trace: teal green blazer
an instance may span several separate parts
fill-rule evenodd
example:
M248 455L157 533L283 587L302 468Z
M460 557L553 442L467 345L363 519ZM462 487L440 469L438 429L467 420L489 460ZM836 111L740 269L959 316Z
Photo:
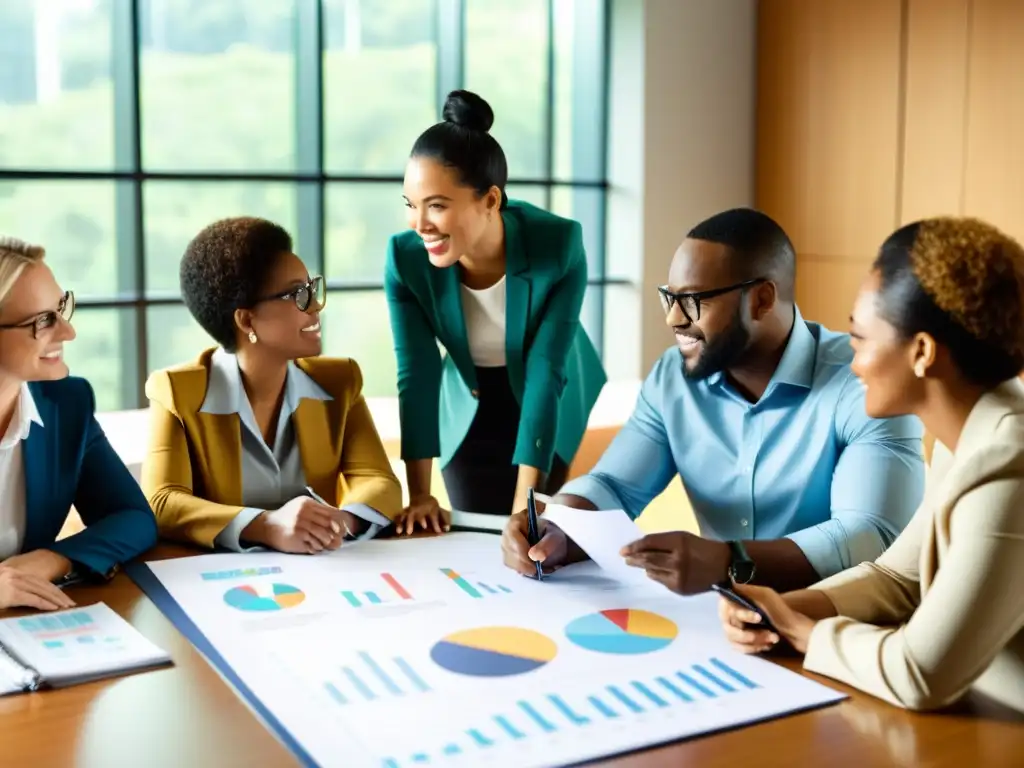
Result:
M506 362L511 388L522 410L512 463L550 471L554 453L570 464L582 440L594 404L607 378L599 357L579 320L587 282L587 264L580 224L523 202L511 201L502 213L505 230L506 268ZM385 275L385 286L397 359L402 458L407 461L440 456L442 467L448 464L467 434L477 411L476 370L470 353L461 300L458 268L433 268L418 234L409 230L390 238ZM442 359L438 342L447 350Z

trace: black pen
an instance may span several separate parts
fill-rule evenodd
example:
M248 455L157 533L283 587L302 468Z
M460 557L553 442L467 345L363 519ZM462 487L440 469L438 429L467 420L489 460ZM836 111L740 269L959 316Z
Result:
M747 629L762 629L774 632L779 634L768 618L763 610L754 603L734 590L728 582L711 584L712 589L733 603L759 615L761 618L760 622L754 623L744 622Z
M535 545L539 542L538 525L534 489L529 487L527 495L528 542L531 547ZM542 565L539 561L535 561L536 573L537 580L543 580L543 570Z

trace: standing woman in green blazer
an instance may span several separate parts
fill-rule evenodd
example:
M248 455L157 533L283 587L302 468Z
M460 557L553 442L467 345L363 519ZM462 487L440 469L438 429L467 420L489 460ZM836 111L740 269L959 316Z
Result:
M524 508L528 488L553 494L562 484L584 434L591 410L607 376L579 318L588 278L581 225L523 202L509 201L504 190L508 177L506 158L499 144L488 132L495 116L485 100L468 91L453 91L446 100L442 121L427 129L415 142L405 173L404 192L410 230L390 238L385 283L397 360L403 459L406 463L410 502L398 526L402 532L428 526L439 532L450 522L430 490L433 457L439 457L451 505L460 511L506 515Z

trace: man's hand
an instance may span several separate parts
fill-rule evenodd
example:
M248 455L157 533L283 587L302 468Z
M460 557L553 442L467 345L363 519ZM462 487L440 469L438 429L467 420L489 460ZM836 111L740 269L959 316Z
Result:
M501 541L504 564L526 576L536 576L535 562L541 562L545 572L555 570L566 562L569 550L569 539L562 530L542 517L537 517L539 542L531 547L527 541L528 525L527 513L523 511L512 514L504 529ZM538 512L543 509L542 504L538 501Z
M50 550L40 549L10 557L0 564L0 568L10 568L25 574L51 582L66 576L73 568L71 561L59 554Z
M0 609L23 607L28 607L46 611L56 610L74 607L75 603L57 587L47 579L8 566L5 560L0 566Z
M241 538L246 541L262 544L284 553L315 554L326 550L335 550L341 545L347 530L356 530L357 522L352 514L323 504L304 495L291 500L277 510L264 512L256 518L243 530Z
M727 576L731 554L727 544L703 538L687 532L668 532L648 535L624 547L620 553L629 565L644 569L649 577L661 583L673 591L685 595L700 593L709 590L712 584L723 581Z
M451 513L440 506L436 498L428 495L411 500L409 506L402 510L395 524L395 529L398 534L410 535L415 532L417 526L424 530L431 530L437 534L449 531L451 523Z

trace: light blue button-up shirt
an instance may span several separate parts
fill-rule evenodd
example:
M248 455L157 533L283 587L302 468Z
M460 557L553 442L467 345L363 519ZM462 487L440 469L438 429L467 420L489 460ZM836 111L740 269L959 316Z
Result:
M661 357L644 383L633 413L591 473L568 483L560 492L582 496L602 509L622 509L635 518L679 473L704 536L721 540L790 538L799 546L821 578L879 556L906 526L922 499L925 473L921 440L923 428L916 416L877 420L865 415L863 389L850 370L852 355L848 336L803 320L797 310L793 330L781 360L762 398L756 403L747 402L720 372L700 382L684 378L679 350L672 348Z
M258 426L242 382L236 356L217 348L212 357L206 395L199 412L219 415L238 414L241 422L241 460L242 492L244 508L215 539L216 545L239 552L260 550L260 547L244 547L240 541L242 531L264 510L275 510L296 497L310 496L296 439L292 416L303 398L327 401L333 399L314 380L292 363L288 364L284 394L273 448L267 445ZM370 523L369 528L359 536L359 540L372 538L389 520L365 504L351 504L341 508Z

